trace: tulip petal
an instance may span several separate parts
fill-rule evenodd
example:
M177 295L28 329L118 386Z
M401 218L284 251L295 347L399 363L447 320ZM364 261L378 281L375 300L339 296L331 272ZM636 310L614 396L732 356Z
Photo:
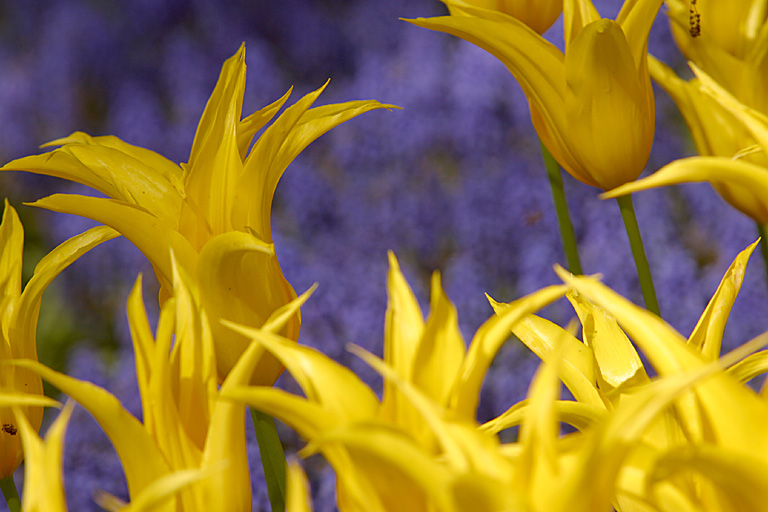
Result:
M327 445L342 445L349 454L349 467L340 468L335 467L340 487L354 499L358 510L377 510L377 503L384 510L396 510L404 512L421 512L427 510L451 510L448 491L451 481L451 475L445 467L423 452L405 435L388 427L375 424L370 425L363 424L339 428L312 442L314 449L326 450Z
M68 402L49 428L44 442L38 437L37 430L28 421L25 415L20 410L16 409L16 416L25 452L25 483L22 498L22 506L24 510L32 511L63 512L67 511L64 492L62 468L63 445L68 423L74 408L74 402Z
M403 380L413 381L414 361L424 329L424 322L421 309L412 290L403 275L394 253L388 251L389 267L387 278L388 303L385 320L384 337L384 360ZM389 415L394 418L398 400L396 391L392 382L384 381L383 408L390 411Z
M203 306L211 320L211 327L214 335L219 377L223 379L250 342L247 337L223 326L220 319L252 327L261 327L273 312L296 298L294 290L284 277L272 245L264 242L251 234L237 231L233 231L213 237L203 248L198 259L197 276ZM282 371L282 366L275 358L267 354L260 361L254 374L252 384L272 385ZM297 315L290 319L283 334L294 340L298 338L300 320Z
M584 27L589 24L600 19L600 15L594 6L591 0L564 0L563 4L564 32L564 39L566 47L566 52L570 45Z
M573 148L590 147L590 152L580 152L580 166L591 178L587 183L608 189L637 178L647 161L652 141L654 120L653 97L650 93L648 77L640 81L630 48L621 27L613 20L603 19L586 26L571 44L564 61L566 81L565 107L567 123L568 144Z
M309 484L306 476L297 459L291 456L287 462L288 468L286 506L286 512L312 512L312 509Z
M6 390L0 390L0 407L25 406L23 405L45 407L61 407L61 403L53 399L41 394L18 393Z
M292 86L282 97L272 103L241 120L238 126L237 137L237 143L241 160L245 162L254 136L260 130L269 122L285 103L289 97L292 91Z
M729 314L740 289L749 258L759 241L755 241L738 254L726 272L719 285L688 339L690 345L698 348L706 360L714 362L720 355L722 337Z
M645 80L647 78L646 58L649 34L658 12L665 0L625 0L615 21L620 25L628 43L639 74L645 70Z
M579 430L583 430L601 421L606 415L605 407L592 404L567 400L557 400L554 404L556 414L560 421L570 424ZM480 429L492 433L497 433L509 428L520 425L530 413L528 399L519 402L497 417L481 425Z
M112 227L134 244L150 261L163 288L168 291L172 290L172 276L170 256L171 248L179 264L193 272L197 256L193 247L175 228L164 223L159 219L139 207L126 203L109 199L67 194L55 194L32 203L31 205L58 212L79 215Z
M687 393L676 402L681 424L688 435L698 438L702 436L737 451L749 453L768 448L768 433L758 425L768 424L768 405L725 373L720 372L700 384L695 391L695 403ZM674 375L704 367L706 362L697 350L687 345L684 338L655 315L633 304L592 278L581 276L573 276L558 267L558 274L567 284L615 317L624 330L643 351L660 376Z
M291 340L265 331L244 326L229 324L231 328L249 338L254 340L281 361L301 387L308 399L323 406L332 416L350 421L365 420L375 416L380 402L373 392L349 370L316 350L309 347L298 345Z
M596 380L594 362L594 356L590 348L586 346L565 330L550 321L535 315L527 315L512 327L512 333L541 359L545 360L554 348L553 340L562 339L563 349L563 361L560 366L560 378L578 401L603 407L604 403L596 386ZM499 303L487 296L497 314L506 308L507 304Z
M63 147L50 152L14 160L5 165L1 170L24 171L62 178L86 185L113 199L134 204L150 212L167 223L177 222L181 205L181 184L179 167L154 152L127 144L114 137L91 137L81 132L77 132L67 137L48 144L64 143Z
M509 337L512 326L527 315L540 309L564 295L566 290L561 286L549 286L511 303L501 314L493 316L478 329L469 348L467 355L462 365L456 385L452 392L449 408L453 410L458 418L463 418L474 421L483 379L494 357L503 344Z
M648 382L648 378L638 354L625 334L619 327L615 319L606 314L604 310L586 300L578 294L570 293L566 295L573 306L583 327L583 335L584 343L593 350L594 357L599 370L598 381L603 392L608 393L627 384Z
M260 386L237 387L233 386L220 392L220 398L242 402L268 415L273 416L292 428L304 439L314 439L321 433L332 429L341 424L343 419L332 415L323 405L292 394L279 389Z
M21 295L22 287L22 271L24 236L24 230L16 211L5 198L3 219L0 225L0 305L3 318L2 324L4 330L12 324L10 316L15 308L15 304ZM11 348L4 340L0 345L0 356L4 359L10 359L12 354L4 352ZM7 337L9 333L3 332L3 337Z
M417 26L454 35L480 47L493 55L503 63L519 83L530 103L532 120L537 133L556 160L579 179L590 184L594 184L588 173L583 170L564 137L569 133L564 105L566 93L565 66L563 53L520 21L510 17L492 16L484 10L472 10L473 17L452 16L404 20Z
M103 242L116 238L119 234L113 229L106 226L98 226L71 238L62 243L41 259L35 268L34 274L27 283L21 295L15 314L15 321L12 328L12 336L17 340L30 340L26 342L17 343L20 350L17 357L37 359L37 352L35 346L37 324L43 293L48 286L63 270L88 251Z
M458 318L455 306L451 303L441 287L439 274L435 273L432 278L430 314L426 323L423 334L417 348L413 362L413 384L438 404L445 405L466 353L466 347L458 325Z
M184 166L184 179L186 198L180 213L179 230L187 235L193 245L199 249L208 238L232 230L232 210L238 184L237 179L244 168L238 145L238 135L245 83L245 47L243 43L237 52L224 63L217 83L200 120L193 143L188 164Z
M703 444L701 445L687 445L675 448L665 454L658 460L655 470L659 477L667 479L680 472L692 471L706 477L713 485L720 502L729 504L732 510L766 510L764 489L768 488L768 465L763 458L729 451L712 445Z
M131 495L135 495L161 477L169 472L169 467L162 457L154 440L139 421L123 408L119 400L105 390L88 382L81 381L50 369L34 361L26 360L16 360L14 364L37 372L46 380L79 403L94 417L110 439L121 461Z
M600 198L612 198L647 189L692 182L709 182L730 205L761 224L768 222L768 169L748 162L721 157L692 157L674 161L648 177L620 186L601 195Z

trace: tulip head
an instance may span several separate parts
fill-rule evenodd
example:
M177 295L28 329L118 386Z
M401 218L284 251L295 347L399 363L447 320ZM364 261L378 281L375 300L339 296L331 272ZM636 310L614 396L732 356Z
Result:
M571 163L564 156L561 161L569 172L589 184L608 189L636 179L644 168L648 160L654 134L655 112L654 99L646 69L637 70L646 63L636 63L621 26L613 20L601 19L584 27L570 45L565 57L565 108L567 131L563 138L567 140L567 148L559 148L551 153L563 153L569 148L575 158ZM548 148L557 147L557 141L541 137Z
M615 21L601 18L589 0L568 0L563 7L566 49L565 54L518 19L494 11L469 6L466 2L449 4L461 6L461 14L436 18L408 20L415 25L452 34L479 46L499 58L518 81L529 101L532 121L538 135L551 154L566 171L582 182L606 190L636 179L644 168L649 157L655 126L655 106L648 69L647 56L648 35L662 0L638 0L625 3Z

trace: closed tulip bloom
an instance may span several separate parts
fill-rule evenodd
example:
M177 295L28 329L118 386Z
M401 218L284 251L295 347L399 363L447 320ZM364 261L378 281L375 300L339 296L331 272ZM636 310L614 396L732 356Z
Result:
M456 35L487 50L503 62L520 84L529 101L533 125L545 146L565 170L584 183L607 190L637 178L647 163L654 135L655 105L649 77L646 52L650 28L662 2L658 0L626 1L615 21L601 18L589 0L569 0L564 3L565 54L519 20L490 10L462 6L463 15L410 20L415 25Z

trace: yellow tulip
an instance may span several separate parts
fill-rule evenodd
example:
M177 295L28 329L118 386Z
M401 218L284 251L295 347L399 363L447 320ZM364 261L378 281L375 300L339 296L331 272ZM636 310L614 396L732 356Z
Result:
M37 360L36 332L39 313L43 292L56 276L82 254L102 242L118 236L115 231L106 227L95 228L66 241L52 251L39 262L32 277L22 291L22 263L24 236L23 227L15 210L6 199L3 219L0 228L0 325L0 391L6 393L12 392L43 396L42 382L39 375L26 369L4 365L10 361L21 358ZM10 407L0 404L0 479L10 477L23 459L23 447L16 417ZM32 405L19 403L20 409L35 431L39 430L43 412L41 404Z
M768 15L768 3L764 0L736 0L725 2L714 0L697 0L693 6L689 0L667 0L667 10L673 35L682 53L746 105L768 114L768 97L763 86L766 67L768 63L765 48L768 36L765 26ZM698 35L693 38L691 34L696 32L696 25L700 29Z
M721 156L707 156L687 158L672 162L646 178L620 186L602 195L603 198L611 198L647 189L689 182L708 182L732 206L762 225L768 223L768 169L765 155L768 155L768 117L740 102L699 68L693 65L694 70L700 83L701 90L717 103L718 107L727 112L743 133L749 134L750 140L755 142L755 156L747 155L747 158L733 158Z
M445 2L451 15L462 15L462 6L477 7L500 12L520 20L537 33L542 34L558 19L563 9L563 0L450 0Z
M128 314L135 355L137 380L142 406L143 422L132 416L110 392L93 384L70 377L29 359L15 360L14 366L35 372L83 406L97 421L110 439L121 461L127 482L133 509L153 508L170 511L251 510L251 488L245 442L245 406L219 397L233 387L247 385L263 349L255 346L238 361L219 390L211 327L196 285L180 266L172 263L173 297L162 305L156 335L152 335L141 295L141 277L136 283L128 301ZM306 299L306 294L291 303L290 310L281 309L265 323L264 330L280 331ZM102 496L102 501L113 504L114 498Z
M284 111L250 147L256 133L265 127L287 101L290 91L280 99L241 120L246 71L244 46L222 66L220 77L202 115L187 163L178 166L155 152L125 143L114 136L94 137L78 132L45 145L62 147L51 152L10 161L2 170L19 170L59 177L87 185L106 195L107 199L75 195L52 195L33 204L43 208L84 216L113 227L137 246L151 262L161 286L161 303L172 295L171 249L180 266L199 283L205 309L211 319L224 319L255 327L261 326L273 312L297 297L281 271L272 240L270 224L272 200L278 181L290 162L309 144L330 129L362 113L389 106L373 101L356 101L310 108L325 86L309 94ZM218 320L212 320L220 381L225 378L249 342L245 337L223 328ZM272 384L283 370L275 359L267 354L259 363L252 379L255 384ZM296 316L286 325L284 335L296 341L301 321Z
M276 356L300 385L307 398L266 387L238 387L222 390L222 397L246 403L285 422L311 443L306 453L320 450L337 472L340 510L424 510L431 506L447 511L452 498L444 486L454 486L458 510L473 510L473 497L488 504L488 509L506 509L523 499L523 491L509 493L515 474L511 466L500 455L496 437L475 427L481 385L494 357L508 337L511 326L524 315L541 308L563 295L563 286L547 287L514 303L501 315L492 317L478 329L468 350L459 331L456 309L443 292L438 273L432 279L431 311L426 322L394 256L390 254L388 285L389 301L385 324L384 357L383 361L357 348L350 349L386 378L382 400L350 371L314 349L294 344L281 336L259 329L230 325ZM446 461L435 460L443 453Z
M601 19L590 0L567 0L563 6L566 48L565 54L517 19L489 10L462 6L462 15L410 20L415 25L456 35L483 48L501 60L520 84L529 101L533 124L541 140L560 165L574 177L587 184L607 190L637 178L647 164L654 132L655 110L646 57L648 34L662 0L629 0L625 2L616 20Z

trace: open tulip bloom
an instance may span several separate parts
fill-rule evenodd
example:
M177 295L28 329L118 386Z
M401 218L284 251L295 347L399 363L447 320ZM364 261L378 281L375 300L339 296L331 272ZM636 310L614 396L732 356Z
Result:
M111 227L132 242L151 262L161 286L161 303L172 295L171 250L182 268L199 283L205 309L210 317L260 327L273 312L297 297L282 273L273 244L270 225L272 201L279 180L289 163L312 141L339 124L368 111L388 107L376 101L355 101L310 108L325 86L309 94L284 111L254 142L254 136L274 118L291 93L241 120L246 71L244 44L222 67L221 74L198 125L188 162L178 165L150 150L133 146L113 136L92 137L79 131L45 146L62 146L49 153L17 159L4 166L2 170L18 170L58 177L84 184L107 196L103 198L60 193L32 203L38 207L87 217ZM224 379L247 344L247 339L212 321L220 380ZM271 357L262 358L253 377L256 384L272 384L282 371L280 365ZM296 316L284 327L287 338L298 339L300 320Z

